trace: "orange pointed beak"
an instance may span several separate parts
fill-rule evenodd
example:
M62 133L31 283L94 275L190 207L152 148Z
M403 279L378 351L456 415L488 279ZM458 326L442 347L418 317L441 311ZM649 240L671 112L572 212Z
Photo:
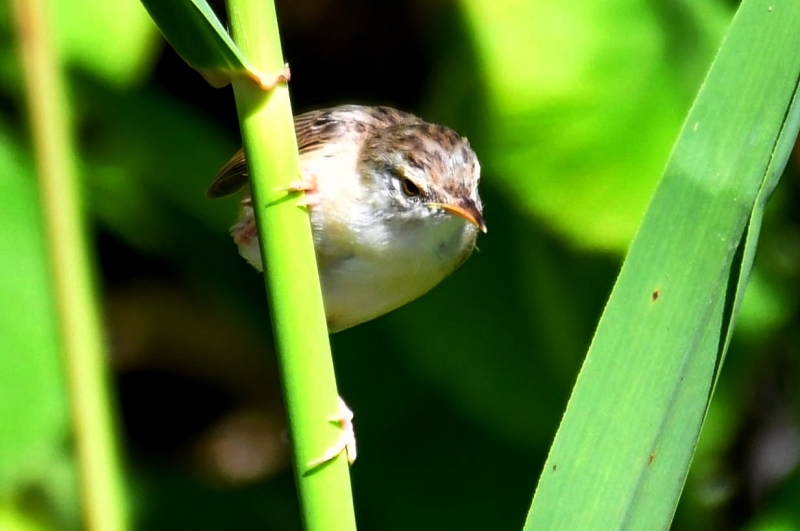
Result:
M473 224L483 233L487 233L487 227L481 211L472 200L463 200L459 205L455 205L443 203L428 203L428 207L440 208Z

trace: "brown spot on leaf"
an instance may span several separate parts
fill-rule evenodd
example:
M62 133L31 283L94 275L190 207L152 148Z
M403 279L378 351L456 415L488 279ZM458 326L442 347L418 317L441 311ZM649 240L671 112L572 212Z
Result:
M659 299L660 295L660 289L656 289L652 292L651 297L652 302L655 302Z

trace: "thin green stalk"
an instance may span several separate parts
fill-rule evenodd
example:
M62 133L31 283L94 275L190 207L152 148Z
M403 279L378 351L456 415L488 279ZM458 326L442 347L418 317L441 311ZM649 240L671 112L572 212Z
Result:
M285 399L294 448L295 471L305 527L309 531L355 530L355 523L347 462L343 455L332 462L310 470L308 463L321 456L341 435L341 429L327 419L337 412L337 392L308 214L299 202L301 195L287 193L285 188L300 177L298 152L288 91L285 84L265 93L248 78L234 78L233 84L252 184L255 210L265 267L265 280L271 311ZM277 21L273 2L261 0L229 0L229 17L235 40L251 64L264 73L281 73L283 64Z
M101 531L114 531L127 529L127 517L123 493L123 482L110 404L104 343L100 328L91 261L88 252L86 226L83 214L72 149L73 142L62 67L48 16L53 10L46 0L15 0L13 4L21 57L25 75L28 107L40 181L42 203L48 235L49 252L71 408L86 529Z

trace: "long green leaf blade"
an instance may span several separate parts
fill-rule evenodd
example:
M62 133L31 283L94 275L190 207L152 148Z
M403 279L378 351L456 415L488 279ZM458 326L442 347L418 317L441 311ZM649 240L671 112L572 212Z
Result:
M800 65L800 4L747 0L740 7L720 51L688 117L605 310L549 456L524 529L667 529L682 489L735 312L735 288L742 289L750 264L742 259L746 232L765 180L773 178L768 170L779 139L797 135L796 121L787 124L787 110L796 94Z
M228 73L249 73L253 70L206 0L140 0L169 43L184 60L193 68L201 72L213 86L222 86L229 82Z

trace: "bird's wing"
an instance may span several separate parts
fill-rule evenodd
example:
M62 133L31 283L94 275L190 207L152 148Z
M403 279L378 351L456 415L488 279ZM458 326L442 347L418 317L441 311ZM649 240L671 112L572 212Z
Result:
M230 195L236 192L248 183L248 174L244 151L243 149L239 149L233 157L220 169L212 183L206 191L206 196L210 198L218 198Z
M355 105L345 105L336 107L308 112L297 116L294 121L300 157L324 146L335 139L348 134L362 134L366 136L378 130L395 125L420 122L416 116L388 107L366 107ZM205 194L210 198L218 198L233 194L248 183L248 171L244 152L241 148L219 171Z

